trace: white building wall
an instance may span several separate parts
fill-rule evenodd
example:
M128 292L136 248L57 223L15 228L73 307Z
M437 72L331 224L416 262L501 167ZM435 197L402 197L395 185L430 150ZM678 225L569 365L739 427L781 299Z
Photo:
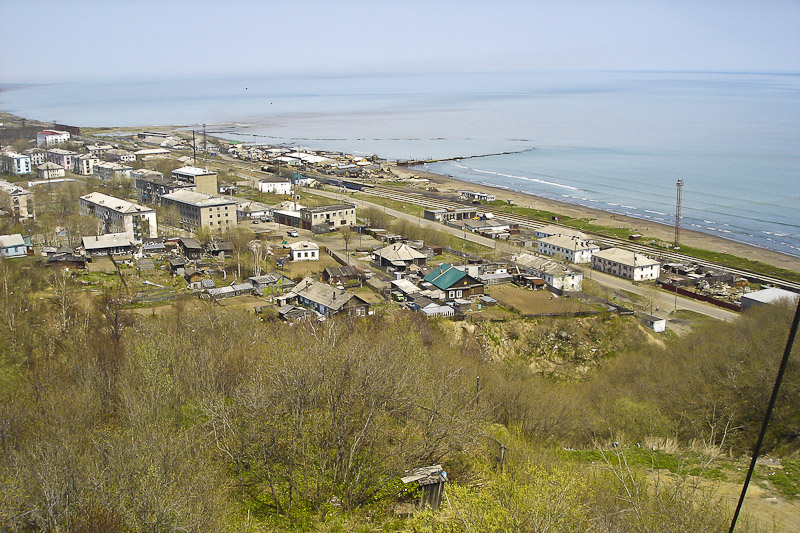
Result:
M259 181L258 186L258 191L263 192L277 194L291 194L291 182L281 182Z

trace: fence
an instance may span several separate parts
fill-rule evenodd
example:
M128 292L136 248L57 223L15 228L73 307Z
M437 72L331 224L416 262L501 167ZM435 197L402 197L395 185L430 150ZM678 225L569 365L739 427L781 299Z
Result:
M737 305L732 303L723 301L706 295L695 293L665 282L659 282L662 288L670 292L673 292L694 299L707 302L719 307L738 312L742 311L741 305Z

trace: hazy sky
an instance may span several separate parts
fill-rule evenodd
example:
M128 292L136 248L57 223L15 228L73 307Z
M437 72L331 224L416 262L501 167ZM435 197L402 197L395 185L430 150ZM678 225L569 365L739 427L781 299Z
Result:
M0 82L70 81L80 79L123 79L137 77L245 75L280 73L364 73L377 72L589 69L598 70L644 70L800 71L800 0L651 0L447 1L383 0L361 1L236 1L0 0L1 31Z

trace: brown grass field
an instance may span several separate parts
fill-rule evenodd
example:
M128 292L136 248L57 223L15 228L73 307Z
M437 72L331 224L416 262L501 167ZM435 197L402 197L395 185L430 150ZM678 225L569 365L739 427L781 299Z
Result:
M525 315L572 313L590 311L594 310L594 308L572 299L558 297L545 290L534 291L520 288L512 284L501 284L488 287L486 293L496 299L503 306L514 309Z

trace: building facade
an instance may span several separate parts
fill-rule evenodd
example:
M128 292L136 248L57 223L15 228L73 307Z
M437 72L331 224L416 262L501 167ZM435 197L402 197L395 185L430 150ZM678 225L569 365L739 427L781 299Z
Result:
M136 242L140 242L144 238L154 238L158 236L156 214L153 209L136 204L97 192L79 197L80 214L84 216L92 216L101 220L104 227L104 233L121 233L127 235Z
M78 154L75 152L58 148L48 149L45 155L46 160L56 164L66 169L73 169L73 158Z
M186 182L166 179L162 177L161 173L145 169L140 169L132 172L132 176L137 195L139 201L147 204L156 205L162 205L162 197L167 194L170 194L178 190L185 190L194 191L194 185Z
M660 276L660 262L643 255L631 251L618 248L610 248L596 253L592 257L592 268L599 271L635 281L655 280Z
M175 180L186 182L195 185L194 191L200 193L215 195L219 193L218 186L217 173L206 169L189 166L185 166L172 171L171 177Z
M99 159L91 154L81 154L73 157L73 172L80 175L93 175L95 165L99 164Z
M258 183L258 191L275 194L283 194L287 195L291 194L291 183L288 179L276 177L268 177L264 178L261 178Z
M133 168L119 163L111 162L102 162L95 165L93 170L94 176L103 181L108 181L112 179L130 179Z
M27 155L30 159L32 167L35 167L45 163L46 159L45 157L46 151L40 148L32 148L24 151L24 154Z
M325 225L330 229L355 225L356 221L356 206L352 204L336 204L325 206L304 208L300 210L300 224L303 229L311 229L315 226Z
M0 168L3 172L18 175L27 174L32 172L32 164L29 156L9 151L0 153Z
M0 179L0 207L7 211L17 220L23 222L35 219L35 210L32 192L17 185Z
M569 262L576 263L588 263L592 261L592 254L598 252L600 249L599 245L590 242L573 236L563 235L555 235L539 240L538 247L538 253L551 256L559 255Z
M236 209L237 205L234 201L190 190L178 190L161 197L161 206L177 208L180 215L182 226L186 229L194 231L202 227L217 231L224 231L237 225Z
M46 180L63 177L65 176L65 171L64 167L54 163L48 161L37 167L37 174L40 179Z
M43 130L37 134L37 146L40 148L50 148L50 147L66 143L70 139L70 135L67 131L49 130Z

